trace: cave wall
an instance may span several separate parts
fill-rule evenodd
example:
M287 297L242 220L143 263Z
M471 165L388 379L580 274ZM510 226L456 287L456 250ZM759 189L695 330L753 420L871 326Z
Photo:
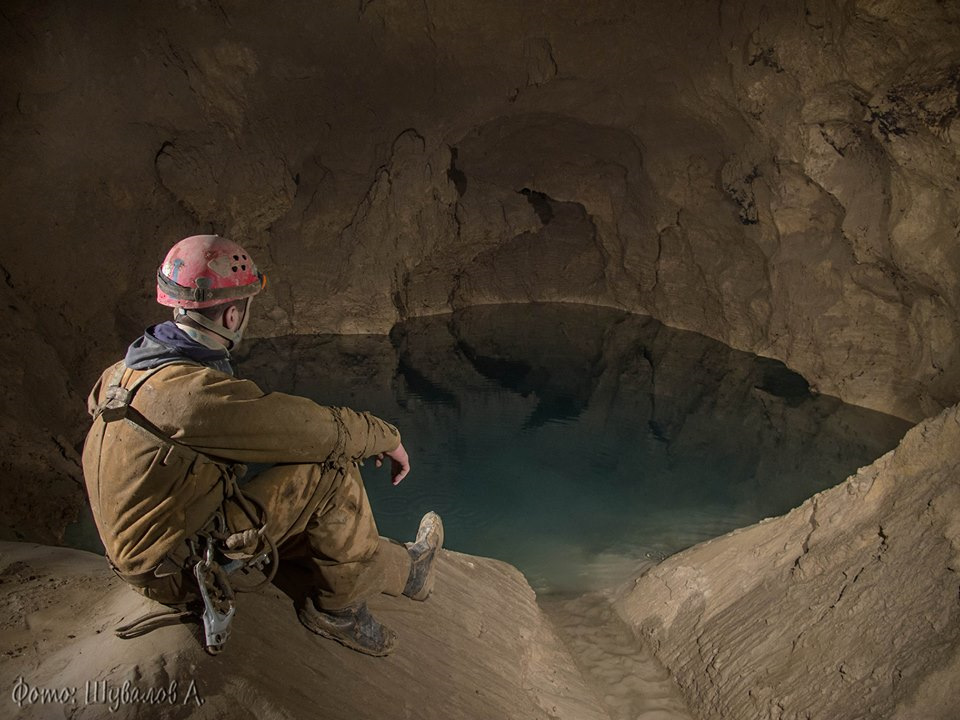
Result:
M0 125L3 288L14 323L3 331L3 362L34 376L42 391L6 383L4 485L13 489L36 476L77 478L75 454L85 430L80 400L99 372L157 313L150 278L169 244L186 234L208 230L229 235L250 249L271 278L250 332L261 335L313 332L386 332L398 319L486 303L533 300L579 302L623 308L787 362L822 392L916 421L960 398L958 299L960 9L937 0L816 2L464 2L254 3L183 0L169 4L91 4L8 1L0 14Z

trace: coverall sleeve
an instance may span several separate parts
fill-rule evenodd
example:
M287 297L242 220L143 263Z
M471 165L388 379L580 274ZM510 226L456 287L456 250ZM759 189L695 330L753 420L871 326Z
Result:
M329 462L337 464L361 460L372 455L396 449L400 443L400 432L391 424L367 412L358 412L348 408L322 406L307 398L277 392L265 394L254 382L233 378L219 373L199 372L186 383L190 396L185 404L189 409L183 418L182 426L173 433L173 437L204 453L239 462L276 463ZM163 397L176 397L172 393L162 392Z

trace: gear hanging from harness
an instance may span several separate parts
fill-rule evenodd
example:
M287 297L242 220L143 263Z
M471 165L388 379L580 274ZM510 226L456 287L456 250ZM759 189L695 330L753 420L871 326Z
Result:
M158 371L172 364L200 365L185 359L177 359L149 369L128 387L121 385L127 367L121 362L110 379L103 402L95 409L94 418L100 417L107 423L124 420L138 426L165 444L173 445L209 460L222 469L221 476L224 482L224 500L233 499L257 529L234 533L229 531L222 507L192 536L185 540L185 549L178 554L187 556L181 561L168 556L157 566L143 573L129 574L119 570L107 554L106 559L115 574L129 584L139 587L147 587L151 580L180 572L189 573L196 583L203 603L203 609L198 619L196 611L171 609L149 613L115 628L115 634L122 639L138 637L159 627L199 619L203 625L206 649L211 655L221 652L230 634L230 627L235 611L235 592L254 592L273 580L278 567L278 555L276 545L265 532L267 520L265 510L241 492L236 480L245 472L245 466L238 464L228 466L174 439L162 431L131 404L138 389ZM262 570L269 565L264 580L251 587L233 587L228 576L238 571L252 569Z

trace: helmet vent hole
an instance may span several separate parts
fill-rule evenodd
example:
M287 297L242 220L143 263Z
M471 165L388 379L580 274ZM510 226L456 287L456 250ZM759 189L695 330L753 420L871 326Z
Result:
M245 271L246 270L246 266L244 263L242 266L241 264L241 269Z
M238 269L235 265L231 268L233 272L237 272Z
M243 253L242 258L243 260L247 260L247 256L244 254Z
M240 259L238 255L233 255L233 259L236 261Z

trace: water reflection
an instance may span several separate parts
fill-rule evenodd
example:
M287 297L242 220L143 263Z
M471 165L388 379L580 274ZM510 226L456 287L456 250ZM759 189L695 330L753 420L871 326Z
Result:
M654 320L607 309L564 305L508 305L469 308L452 315L415 319L396 327L390 337L354 336L288 337L254 342L240 362L241 374L268 388L305 395L320 402L370 410L399 426L415 466L411 476L395 489L369 464L364 475L382 534L409 539L422 512L434 508L444 516L450 548L500 558L519 566L538 590L580 591L624 580L652 561L700 541L786 511L894 447L909 425L902 420L811 394L805 381L779 363L739 352L697 334L669 329Z

